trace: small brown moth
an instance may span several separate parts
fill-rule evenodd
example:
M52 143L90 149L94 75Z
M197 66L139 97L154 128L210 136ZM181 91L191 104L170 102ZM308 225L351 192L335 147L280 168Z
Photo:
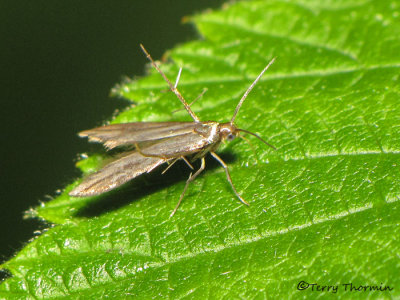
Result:
M236 195L243 204L249 205L236 190L232 182L227 165L215 152L222 141L230 141L237 137L242 137L238 134L241 132L253 135L271 148L276 149L256 134L246 130L237 128L234 122L237 114L245 99L264 73L276 59L271 60L245 92L239 102L230 121L226 123L220 123L213 121L201 122L177 88L181 70L179 72L175 86L165 75L144 47L140 45L146 56L154 67L161 75L167 83L171 91L176 95L192 118L194 122L138 122L108 125L80 132L79 137L88 137L90 141L103 143L108 150L119 146L134 145L136 150L130 152L110 163L98 171L85 178L81 184L71 191L69 195L79 197L98 195L111 190L144 173L149 173L164 162L169 164L163 173L179 160L183 160L193 170L190 162L201 158L201 167L194 173L190 174L179 200L171 215L175 214L182 200L189 185L205 168L205 156L208 152L221 164L225 171L227 179Z

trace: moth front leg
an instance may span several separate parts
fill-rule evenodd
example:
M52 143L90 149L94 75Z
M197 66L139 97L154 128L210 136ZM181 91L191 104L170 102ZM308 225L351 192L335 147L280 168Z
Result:
M170 215L171 218L176 212L180 205L183 198L188 187L190 182L194 181L194 180L205 168L205 160L203 156L201 159L201 165L199 169L195 172L193 176L192 177L192 173L190 173L189 177L186 182L184 189L176 206L172 213Z
M221 164L224 169L226 173L227 179L231 186L234 192L239 199L242 203L249 206L249 203L243 199L239 193L236 190L231 179L231 177L227 166L223 160L214 152L210 152L211 155Z

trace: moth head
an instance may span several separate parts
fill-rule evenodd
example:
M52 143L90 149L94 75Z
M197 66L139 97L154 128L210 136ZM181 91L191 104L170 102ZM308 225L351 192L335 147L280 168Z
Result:
M245 141L248 139L246 139L239 134L240 132L252 135L254 136L270 147L276 150L276 148L267 142L259 136L256 134L247 130L242 129L238 128L233 124L229 122L230 123L224 123L220 124L220 127L219 132L222 140L225 141L231 141L235 139L237 137L244 139Z
M229 121L229 123L224 123L220 125L220 135L223 140L231 141L235 139L237 137L238 129L233 123L232 125Z

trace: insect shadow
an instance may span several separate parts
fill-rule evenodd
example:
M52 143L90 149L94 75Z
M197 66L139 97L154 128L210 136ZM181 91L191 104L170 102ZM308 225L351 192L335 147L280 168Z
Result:
M96 200L89 203L84 207L77 211L75 215L77 217L91 217L100 216L105 213L119 209L136 201L140 200L144 197L165 189L179 182L186 181L187 175L191 171L183 161L179 161L164 174L161 173L165 169L165 165L161 166L154 172L148 173L141 176L136 180L128 183L124 185L120 188L98 196ZM227 151L225 151L219 154L226 162L232 163L238 159L236 155ZM212 170L220 167L219 163L210 157L206 157L208 169ZM196 160L194 167L198 168L200 162ZM152 201L164 201L160 198ZM224 176L222 172L220 176ZM206 175L205 173L199 176Z

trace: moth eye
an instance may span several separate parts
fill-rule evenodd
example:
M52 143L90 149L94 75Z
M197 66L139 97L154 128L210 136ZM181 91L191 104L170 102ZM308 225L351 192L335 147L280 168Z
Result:
M230 141L234 140L235 139L235 135L231 133L227 135L227 140Z

